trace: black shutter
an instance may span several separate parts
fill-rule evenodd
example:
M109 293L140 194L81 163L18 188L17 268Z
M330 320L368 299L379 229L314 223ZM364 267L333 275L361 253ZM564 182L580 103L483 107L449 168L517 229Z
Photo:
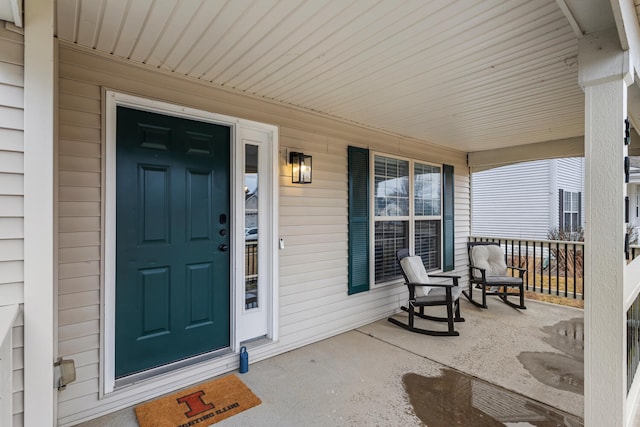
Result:
M369 290L369 278L370 274L369 263L369 156L369 150L350 146L348 150L348 178L349 184L348 195L349 199L348 220L348 291L349 295Z
M560 231L564 230L564 191L563 189L559 189L559 199L558 208L559 216L558 227L558 231Z
M455 252L454 219L455 200L454 197L454 170L453 166L447 165L443 165L443 248L443 271L450 271L455 269Z
M582 202L581 197L582 193L580 192L578 192L578 220L576 225L577 229L581 229L582 227Z

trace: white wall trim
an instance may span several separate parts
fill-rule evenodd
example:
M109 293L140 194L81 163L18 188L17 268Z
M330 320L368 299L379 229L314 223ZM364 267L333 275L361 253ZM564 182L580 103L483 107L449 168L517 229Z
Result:
M120 391L115 390L115 362L113 358L115 346L115 225L116 137L116 106L125 106L157 113L229 126L232 132L231 163L236 170L240 161L244 164L242 152L241 130L251 128L270 131L273 139L270 155L277 151L277 127L205 111L107 90L104 95L105 101L105 151L104 162L105 178L103 185L105 195L104 228L104 273L102 319L103 337L100 356L103 368L101 377L100 398L107 398L110 394L119 395L123 394L128 395L133 391L144 393L150 386L170 389L176 380L174 372L144 381ZM238 340L236 332L240 312L237 308L239 303L236 290L231 289L231 351L238 351ZM198 373L204 365L207 369L213 369L217 366L224 371L234 367L232 361L225 357L200 363L194 366L180 371ZM275 176L271 198L274 202L271 212L273 232L277 233L277 160L271 173ZM277 289L277 251L274 251L270 276L272 288ZM238 173L231 172L231 189L242 188L242 181L238 181ZM231 254L232 266L241 266L245 257L238 257L234 250ZM236 219L232 225L234 229L233 236L243 232L243 224ZM277 336L277 313L270 324L271 337ZM231 268L231 284L237 284L236 273L239 267ZM239 202L236 191L231 191L231 206ZM272 312L277 310L277 290L272 302Z
M45 426L54 424L57 396L54 392L53 381L54 342L54 205L54 144L55 126L54 121L55 107L55 53L53 33L54 25L54 3L46 0L33 0L26 3L25 16L24 59L24 420L25 426Z
M239 315L237 315L239 328L236 348L239 348L241 341L266 336L273 341L277 340L278 332L277 320L278 282L278 255L279 251L278 216L278 184L279 168L277 127L259 124L258 127L240 120L238 149L242 151L241 158L236 164L237 182L242 183L244 179L244 161L247 144L258 147L258 184L259 194L267 194L268 197L258 197L258 223L260 231L258 242L258 308L247 310L242 308L245 297L245 275L238 275L236 286ZM235 211L236 236L243 235L243 228L245 221L244 193L240 185L235 188L238 200ZM237 244L235 250L237 259L244 259L246 246ZM266 333L256 333L256 328L263 320L266 325Z
M11 305L4 305L0 306L0 425L9 427L12 423L13 405L13 342L12 337L14 324L19 312L19 304L13 304Z
M502 166L523 162L571 157L580 157L584 156L584 136L541 142L512 147L472 152L468 153L468 166L472 168L473 172L477 172Z

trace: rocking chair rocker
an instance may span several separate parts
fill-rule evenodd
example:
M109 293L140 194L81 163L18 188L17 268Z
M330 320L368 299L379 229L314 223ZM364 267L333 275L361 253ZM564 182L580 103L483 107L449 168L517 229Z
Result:
M402 310L408 312L408 323L404 323L390 316L387 321L410 331L427 335L440 336L458 336L460 332L454 331L454 322L464 322L464 318L460 317L459 298L462 291L458 286L458 280L461 276L436 274L428 275L424 267L422 260L419 256L410 256L408 249L402 249L397 252L397 257L407 286L409 290L409 301L406 307L401 307ZM448 323L448 331L425 329L414 326L415 315L423 319ZM438 317L425 314L424 309L433 306L446 306L447 312L447 317ZM451 283L431 283L429 277L451 279Z

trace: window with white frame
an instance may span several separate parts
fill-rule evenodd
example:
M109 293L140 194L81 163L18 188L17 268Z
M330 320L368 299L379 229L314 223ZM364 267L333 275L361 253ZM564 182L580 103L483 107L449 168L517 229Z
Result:
M428 164L408 159L375 154L373 158L372 189L373 202L374 272L375 283L384 283L401 277L401 273L396 257L397 249L406 248L423 259L427 271L441 270L442 266L442 213L441 202L442 170L441 166Z
M572 232L577 231L581 226L581 196L580 192L573 192L560 190L562 193L561 220L560 229Z

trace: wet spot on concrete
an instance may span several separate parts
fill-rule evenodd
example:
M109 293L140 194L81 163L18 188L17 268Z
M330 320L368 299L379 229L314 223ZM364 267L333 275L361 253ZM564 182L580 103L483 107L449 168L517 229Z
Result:
M403 379L404 386L416 415L425 424L430 427L472 426L477 427L510 426L523 426L556 427L561 426L574 427L583 426L582 421L575 416L559 412L553 408L473 377L448 369L442 369L440 377L427 377L412 373L404 374Z
M521 363L531 374L535 378L542 383L555 388L580 394L584 394L584 363L573 358L560 354L548 352L523 352L518 355L518 359Z
M584 322L583 318L576 318L566 321L562 321L552 326L546 326L541 329L549 336L543 338L543 341L560 351L578 360L583 361L584 349Z
M542 340L565 354L550 352L523 352L518 355L518 359L526 370L530 372L532 376L542 383L555 388L580 394L584 394L584 322L582 318L576 318L566 321L562 321L552 326L546 326L541 329L548 335Z

